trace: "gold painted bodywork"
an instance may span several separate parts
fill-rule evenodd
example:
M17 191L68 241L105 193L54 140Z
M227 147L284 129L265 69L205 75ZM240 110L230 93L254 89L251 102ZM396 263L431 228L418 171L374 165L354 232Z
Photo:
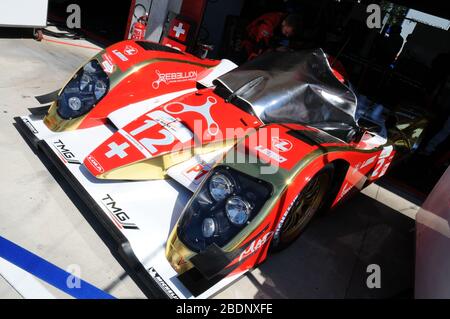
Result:
M214 67L199 63L187 61L181 59L165 58L152 58L136 64L128 69L124 72L121 72L116 66L116 70L111 74L109 76L110 83L109 90L110 91L118 84L126 78L135 73L140 71L143 68L151 64L159 62L176 62L188 64L203 67L207 69ZM57 103L55 100L52 104L47 114L44 119L44 122L50 130L55 132L72 131L77 129L89 113L86 114L78 118L72 119L64 119L59 116L57 112ZM82 67L78 68L66 82L63 87L64 88L68 83L78 72L81 68L91 60L96 59L100 64L103 60L102 55L106 52L103 50L92 58L85 62ZM61 92L57 95L59 96Z
M290 172L280 168L276 174L270 175L260 175L261 167L268 164L263 163L254 157L245 163L225 163L231 168L270 183L273 187L273 193L253 220L237 235L226 245L221 249L225 252L231 252L237 248L256 230L272 211L277 202L293 180L304 169L315 160L332 152L338 152L347 151L372 153L382 149L360 150L350 146L334 146L332 147L321 147L301 159ZM221 148L225 149L235 144L236 140L227 141L209 145L205 147L196 147L163 155L109 171L96 177L103 179L137 180L162 179L166 177L166 171L172 166L188 160L196 155L215 151ZM189 260L197 254L184 245L177 236L177 223L171 233L167 242L165 252L167 260L179 275L194 267ZM57 106L55 101L50 108L44 122L50 130L57 132L76 130L87 115L76 119L64 120L56 113ZM117 70L110 76L110 90L127 77L152 63L159 62L178 62L202 65L177 59L159 59L155 58L139 63L125 72ZM414 134L417 129L421 130L423 122L419 125L398 129L394 138L388 142L399 148L409 151L416 140ZM102 51L94 57L100 62L104 61L101 56L106 51ZM187 206L189 206L197 194L196 192ZM202 189L203 183L198 189Z
M225 252L230 252L240 247L244 240L248 238L261 224L272 211L279 199L290 185L292 181L301 171L318 158L330 153L335 152L349 151L367 153L371 153L382 150L380 148L369 150L360 150L350 146L333 146L329 147L322 147L313 151L304 157L289 171L280 168L276 174L266 175L260 175L261 167L267 165L251 155L248 154L248 160L243 163L222 163L238 171L242 172L255 178L263 180L270 183L273 187L273 192L271 196L261 209L261 210L250 223L245 227L226 245L221 249ZM170 236L166 246L166 258L174 269L181 274L194 266L188 261L197 254L192 251L181 242L177 235L177 226L175 226ZM196 192L186 206L188 207L197 194ZM184 265L179 265L180 260L186 261ZM197 193L202 188L203 184L199 186ZM205 183L207 179L202 182Z
M96 176L99 179L122 180L149 180L164 179L167 177L166 172L171 167L186 161L196 156L213 152L223 149L225 154L226 150L236 144L236 139L230 139L228 140L222 141L185 149L168 153L152 158L117 168Z
M349 152L372 153L380 151L387 145L394 145L396 151L402 153L414 151L413 145L419 141L427 124L427 119L418 119L405 128L395 128L395 132L389 131L390 137L387 144L370 150L359 149L353 146L339 146L321 147L313 151L304 157L289 171L280 168L276 174L268 175L262 175L259 173L262 165L267 165L254 158L250 158L244 163L226 163L227 166L256 178L266 181L272 184L274 189L272 195L252 221L226 245L221 249L225 252L231 252L240 246L261 224L267 217L273 209L279 199L289 186L293 179L301 173L307 166L320 157L324 157L328 154L335 152L341 152L345 151ZM188 260L197 254L188 248L180 241L177 235L177 224L174 228L167 243L166 250L166 257L174 269L181 274L194 266ZM182 259L185 263L180 266L178 262ZM199 190L204 185L200 185Z
M44 124L52 131L56 132L71 131L76 130L84 119L86 118L87 114L83 116L77 118L66 120L60 117L57 112L57 103L55 100L50 107L47 114L43 120Z

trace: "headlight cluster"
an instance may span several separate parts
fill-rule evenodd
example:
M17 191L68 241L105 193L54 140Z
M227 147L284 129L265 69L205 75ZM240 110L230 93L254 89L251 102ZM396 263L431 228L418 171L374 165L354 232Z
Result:
M109 89L109 78L103 70L97 60L92 60L79 70L69 82L63 90L58 98L58 106L57 110L60 117L64 119L72 119L83 115L90 111L105 95Z
M224 246L254 218L258 213L271 194L272 188L270 184L234 170L226 166L219 166L214 170L185 210L180 222L177 230L179 239L190 249L196 252L204 250L205 248L214 243L220 247Z

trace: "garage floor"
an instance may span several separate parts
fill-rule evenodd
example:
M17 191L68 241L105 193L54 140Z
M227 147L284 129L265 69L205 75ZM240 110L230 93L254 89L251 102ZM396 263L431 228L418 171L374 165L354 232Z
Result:
M89 212L49 162L36 156L12 124L15 116L29 114L27 108L38 105L33 97L47 93L59 88L78 66L99 50L95 45L85 41L59 40L47 37L43 42L37 42L32 39L15 39L3 37L0 28L0 191L0 236L16 244L68 272L73 271L86 282L117 298L145 298L145 294L128 274L132 272L121 263L106 232L90 216ZM414 217L418 209L416 205L374 184L334 212L315 220L310 226L301 239L286 250L273 256L265 263L216 296L220 298L353 298L410 297L413 285L414 237ZM66 293L14 266L0 264L0 298L34 298L38 297L71 298ZM381 289L368 289L366 285L367 274L366 269L369 264L378 264L381 268ZM54 40L66 43L49 42Z

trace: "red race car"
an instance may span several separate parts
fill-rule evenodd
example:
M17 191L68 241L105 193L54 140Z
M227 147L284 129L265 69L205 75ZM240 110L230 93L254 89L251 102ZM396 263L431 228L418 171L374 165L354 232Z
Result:
M315 214L335 206L351 193L382 177L393 163L414 150L418 145L427 121L420 113L412 110L391 111L381 106L359 102L349 83L332 69L324 52L320 49L300 52L269 52L238 68L230 62L204 60L151 43L129 41L117 44L96 56L70 79L45 115L16 118L18 126L27 137L54 162L99 219L116 238L127 261L139 269L139 274L154 296L185 297L209 297L267 258L268 252L282 249L295 240Z

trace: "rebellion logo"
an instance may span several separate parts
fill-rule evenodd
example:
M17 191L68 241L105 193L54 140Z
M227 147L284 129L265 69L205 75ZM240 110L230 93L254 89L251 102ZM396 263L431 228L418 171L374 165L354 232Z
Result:
M171 299L179 299L179 298L175 292L171 289L163 279L156 271L152 266L148 271L150 275L156 282L164 291Z
M73 152L68 149L62 140L58 140L53 142L53 145L56 150L60 156L61 160L65 163L74 164L78 165L82 163L76 159L76 157Z
M101 199L102 202L108 211L113 221L116 225L118 227L121 229L139 230L139 228L134 223L130 222L130 218L123 209L119 207L114 199L108 194L105 196L106 197Z
M198 114L202 116L206 120L208 128L207 131L211 136L216 136L219 132L219 126L217 122L213 118L211 114L211 108L217 103L217 99L212 96L208 96L204 104L200 105L190 105L180 102L174 102L164 105L164 111L171 114L175 115L187 112L193 112ZM173 105L176 108L172 108Z
M197 79L197 75L198 75L197 71L177 72L162 73L158 70L155 70L156 73L158 77L158 79L153 82L151 86L155 89L159 88L161 83L165 83L166 84L182 82L191 81L196 81Z

